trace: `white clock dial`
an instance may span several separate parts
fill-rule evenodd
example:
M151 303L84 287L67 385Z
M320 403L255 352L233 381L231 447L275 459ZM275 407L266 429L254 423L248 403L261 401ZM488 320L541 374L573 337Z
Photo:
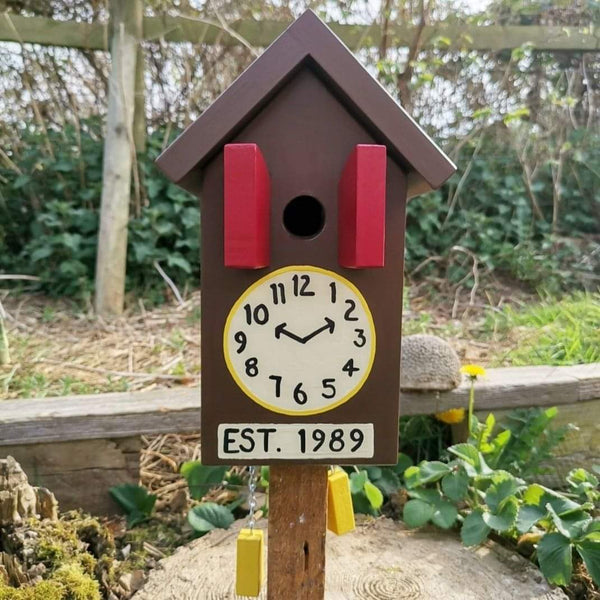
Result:
M365 299L355 286L337 273L313 266L290 266L275 271L257 281L244 292L231 309L224 330L224 355L229 370L238 385L250 398L271 411L292 415L307 415L325 412L345 402L358 392L369 375L374 359L376 343L373 319Z

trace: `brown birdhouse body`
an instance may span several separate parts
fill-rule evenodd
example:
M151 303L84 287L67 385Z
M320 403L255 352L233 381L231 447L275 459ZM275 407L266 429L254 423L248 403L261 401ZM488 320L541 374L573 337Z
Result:
M157 165L173 180L199 196L201 204L202 276L202 462L209 464L292 461L342 463L396 463L405 219L407 197L439 186L455 170L452 164L313 13L308 12L292 25L221 97L162 154Z

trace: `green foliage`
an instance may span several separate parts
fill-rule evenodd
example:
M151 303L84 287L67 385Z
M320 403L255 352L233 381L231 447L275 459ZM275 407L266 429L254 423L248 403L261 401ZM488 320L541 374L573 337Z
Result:
M546 408L517 409L510 412L502 423L505 432L509 432L505 442L491 452L488 461L494 468L505 469L518 476L528 479L540 474L548 472L549 468L543 465L552 458L554 449L565 438L570 426L552 427L552 422L559 412L556 407Z
M396 465L392 466L373 466L355 467L347 469L350 474L350 489L352 497L354 512L375 516L379 514L385 500L389 498L402 487L402 475L406 469L412 465L412 459L403 453L399 453Z
M550 583L567 586L572 577L574 552L580 556L597 585L600 581L600 518L594 517L595 505L600 499L597 477L583 469L574 469L567 477L568 491L558 492L537 484L527 485L523 479L497 466L504 460L521 472L526 472L523 461L527 461L532 454L531 448L526 451L520 443L511 448L510 441L517 434L507 429L493 435L495 420L492 416L484 424L473 421L469 442L450 446L448 462L424 461L405 470L404 479L410 500L404 505L403 518L409 527L419 527L431 523L446 529L458 524L462 541L467 546L482 544L493 531L515 541L523 534L533 534L538 541L537 558L541 570ZM536 443L537 436L528 436L528 431L536 429L542 421L547 424L555 415L536 412L530 420L522 419L524 438L523 445Z
M433 417L426 415L401 417L399 424L399 450L410 457L415 463L425 459L430 460L436 460L443 456L447 447L451 441L450 432L450 428Z
M508 363L515 366L528 365L567 365L600 362L600 293L576 293L558 300L549 298L538 304L517 308L508 305L500 312L496 311L487 313L484 329L496 339L515 340L514 347L505 355L497 358L497 362L501 364Z
M216 466L207 466L203 465L198 461L186 461L181 465L180 472L187 481L189 488L191 497L196 500L201 500L208 492L212 488L221 485L226 478L226 474L230 467Z
M202 535L216 528L227 529L234 522L234 517L230 509L222 505L211 502L205 502L192 508L188 514L188 521L197 534Z
M110 488L110 494L126 513L128 526L133 527L147 520L152 514L157 499L156 495L150 493L142 486L131 484L123 484Z
M48 155L44 135L32 128L24 128L20 133L26 150L12 158L17 170L4 165L0 166L0 271L27 273L41 277L39 288L49 294L87 298L93 289L102 177L102 125L99 117L80 121L80 131L70 123L61 130L48 129L48 137L55 156ZM149 294L153 300L160 300L164 284L153 263L157 262L178 285L190 280L199 281L199 230L200 216L197 199L166 180L156 169L153 162L162 149L163 133L157 131L149 137L147 153L138 157L140 185L138 200L133 188L128 242L127 289Z
M596 150L599 143L598 134L581 130L573 131L568 141L575 150L563 156L567 162L561 187L561 197L559 230L553 233L551 224L553 207L552 157L546 159L537 167L538 176L529 190L522 165L504 127L489 130L482 141L467 142L457 160L459 170L444 187L409 202L407 212L406 262L408 274L421 264L419 276L433 275L457 283L466 277L467 283L473 285L471 257L456 249L457 245L471 252L478 258L480 276L494 272L507 273L535 288L555 293L573 286L595 288L599 284L595 274L600 268L600 246L593 236L598 233L600 198L597 193L600 174L600 156ZM535 195L542 214L542 218L533 207L531 194Z

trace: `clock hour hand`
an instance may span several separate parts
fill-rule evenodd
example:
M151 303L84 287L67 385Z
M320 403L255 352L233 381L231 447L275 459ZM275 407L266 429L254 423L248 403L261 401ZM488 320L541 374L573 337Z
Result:
M310 334L304 337L302 343L305 343L322 332L328 330L329 330L332 335L333 331L334 333L335 323L332 319L325 317L326 325L321 327Z
M275 327L275 336L278 340L283 335L284 335L298 342L303 344L305 343L304 339L298 336L293 333L286 330L287 323L283 322Z
M283 335L284 335L302 344L304 344L322 332L328 330L332 333L334 332L335 324L333 320L325 317L326 324L313 332L304 337L301 337L285 329L287 323L285 322L280 324L275 327L275 336L278 340Z

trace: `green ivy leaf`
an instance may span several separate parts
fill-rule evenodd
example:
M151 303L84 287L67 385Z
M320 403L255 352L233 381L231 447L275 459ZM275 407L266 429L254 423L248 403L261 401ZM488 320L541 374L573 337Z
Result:
M442 501L435 506L435 511L430 520L437 526L444 529L448 529L454 525L458 516L458 512L456 506L446 501Z
M403 513L403 519L407 526L413 528L419 527L428 522L435 512L434 506L428 503L418 499L409 500L404 506Z
M465 498L468 492L468 487L469 479L464 469L462 467L457 470L446 475L441 482L442 489L446 496L455 502L457 502Z
M420 471L419 467L415 466L409 466L404 472L404 476L405 484L408 489L415 488L421 484L420 475Z
M461 443L449 447L448 451L455 455L459 458L464 461L468 464L474 467L479 467L479 453L473 445L465 443Z
M123 484L117 486L111 487L109 491L112 497L121 507L127 515L127 522L129 527L133 527L149 518L153 511L157 496L148 492L143 486L132 484Z
M391 467L397 475L402 476L407 468L413 466L413 460L407 455L403 453L398 453L397 462L395 466Z
M464 520L461 530L461 538L464 545L469 546L479 545L486 540L491 530L483 519L483 509L477 508L470 513Z
M510 496L513 496L517 490L517 483L514 477L507 472L499 471L492 478L492 483L489 487L485 495L485 501L492 512L496 512L503 501Z
M368 479L367 472L363 470L358 472L354 472L350 474L350 485L351 493L354 494L363 491L365 484Z
M211 502L205 502L191 509L188 514L188 521L195 531L202 534L217 528L226 529L233 523L234 517L232 513L227 507Z
M538 559L541 571L549 582L556 585L568 585L571 579L572 573L572 547L570 541L565 537L559 533L551 533L543 536L537 547Z
M594 582L598 586L600 586L600 540L594 540L586 538L575 545L577 551L583 560L588 571Z
M491 528L499 532L510 530L515 525L518 511L518 499L514 496L510 496L504 500L499 506L498 512L494 513L488 512L484 512L482 516L485 523Z
M419 465L420 477L420 483L423 484L431 483L437 481L450 472L450 468L448 464L437 461L424 461Z
M547 510L551 517L559 533L571 540L575 539L582 535L588 525L592 520L592 518L588 513L583 510L570 511L566 514L559 516L552 507L549 502L546 506Z
M541 507L530 504L525 504L520 507L517 519L516 526L519 533L527 533L538 521L546 516L547 511Z
M182 475L186 480L189 486L190 494L193 499L200 500L206 495L211 487L215 487L221 484L229 467L223 466L207 466L203 465L198 461L186 461L181 466L180 471Z
M375 486L371 481L366 481L364 485L364 491L370 504L375 510L379 510L383 503L384 498L382 493L377 486Z
M390 468L383 468L380 478L373 482L385 495L389 496L394 493L399 489L401 485L399 476Z

